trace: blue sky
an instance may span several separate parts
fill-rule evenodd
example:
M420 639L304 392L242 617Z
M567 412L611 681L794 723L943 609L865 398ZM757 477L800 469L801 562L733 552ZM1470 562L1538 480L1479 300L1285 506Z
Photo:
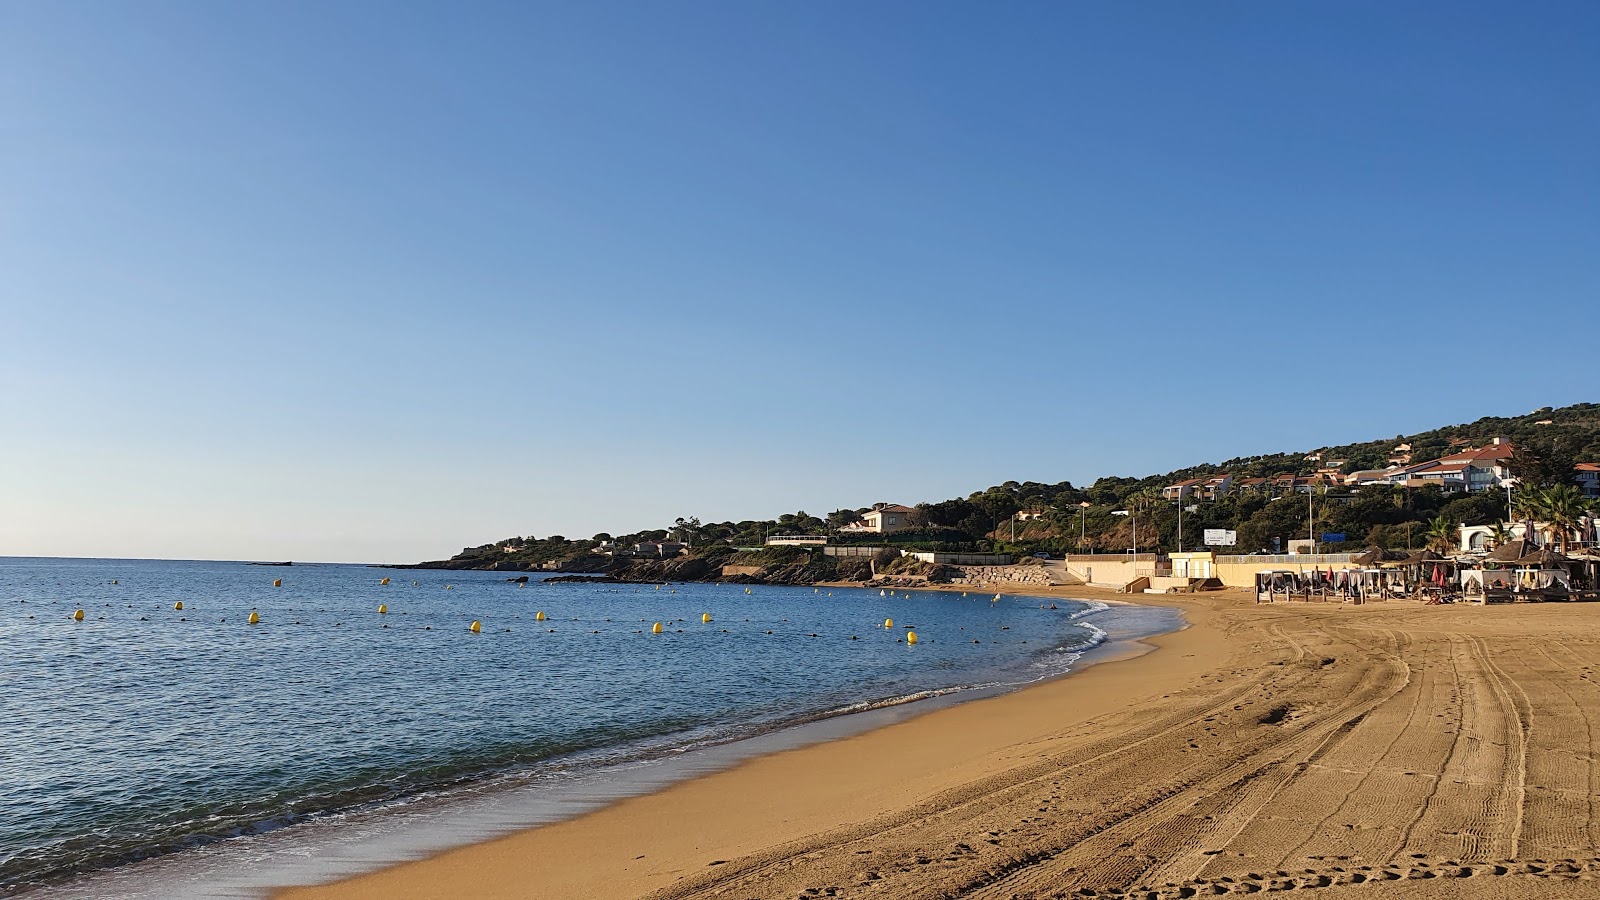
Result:
M15 3L0 13L0 554L407 561L515 534L577 536L658 526L681 514L719 520L956 496L1009 479L1086 483L1103 474L1139 475L1240 454L1305 449L1598 398L1593 325L1600 283L1600 7L1590 3L813 3Z

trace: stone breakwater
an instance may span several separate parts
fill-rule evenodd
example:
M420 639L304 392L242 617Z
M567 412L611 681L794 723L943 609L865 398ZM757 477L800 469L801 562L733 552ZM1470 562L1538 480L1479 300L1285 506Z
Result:
M951 566L958 574L951 576L950 583L972 585L999 584L1017 584L1035 586L1048 586L1054 583L1043 566L1016 566Z

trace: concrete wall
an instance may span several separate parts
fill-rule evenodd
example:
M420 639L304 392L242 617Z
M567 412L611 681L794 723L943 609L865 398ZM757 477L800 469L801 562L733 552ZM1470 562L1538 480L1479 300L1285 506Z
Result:
M737 575L756 576L763 574L765 570L765 566L751 565L744 566L736 565L724 565L721 570L722 577L728 577Z
M1013 557L1007 554L958 553L921 551L913 551L907 554L923 562L943 564L985 566L1009 566Z
M847 558L864 558L871 557L885 548L881 546L829 545L822 548L824 555L832 557Z
M1175 591L1187 591L1195 580L1185 576L1154 576L1149 578L1148 589L1163 593Z
M1073 554L1065 557L1065 568L1070 580L1075 579L1094 586L1121 588L1138 577L1153 575L1158 561L1155 553L1139 553L1136 559L1132 554Z

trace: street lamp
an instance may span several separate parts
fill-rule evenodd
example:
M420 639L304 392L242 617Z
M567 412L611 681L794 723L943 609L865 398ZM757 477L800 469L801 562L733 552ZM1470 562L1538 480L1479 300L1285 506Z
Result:
M1079 503L1080 509L1080 552L1082 552L1086 541L1086 511L1092 504L1087 501Z

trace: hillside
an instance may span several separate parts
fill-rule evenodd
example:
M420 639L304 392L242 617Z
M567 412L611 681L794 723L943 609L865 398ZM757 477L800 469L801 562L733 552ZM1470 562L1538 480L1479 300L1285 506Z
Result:
M1226 473L1237 479L1310 474L1323 467L1345 472L1386 467L1397 450L1407 444L1412 465L1505 437L1518 449L1514 467L1525 486L1544 487L1570 482L1575 461L1600 461L1600 404L1586 403L1509 417L1485 417L1473 422L1351 444L1238 457L1140 477L1106 476L1083 488L1071 484L1010 481L961 497L914 507L914 529L887 536L841 536L835 530L871 507L836 510L821 518L801 511L762 521L703 523L696 518L680 518L667 528L616 535L601 533L587 539L516 537L465 549L451 559L419 564L427 567L615 571L627 565L637 544L670 540L689 543L688 557L714 562L742 547L758 546L771 534L831 535L835 542L883 544L928 549L1021 553L1119 550L1133 546L1133 517L1113 514L1126 509L1138 514L1139 547L1197 547L1204 528L1238 530L1240 553L1263 549L1315 532L1344 534L1347 540L1328 549L1422 547L1430 528L1501 521L1509 517L1504 494L1494 491L1469 495L1447 494L1437 488L1327 487L1316 489L1309 523L1306 503L1279 503L1268 493L1233 492L1213 499L1185 504L1180 535L1178 504L1161 498L1161 488L1181 480Z

